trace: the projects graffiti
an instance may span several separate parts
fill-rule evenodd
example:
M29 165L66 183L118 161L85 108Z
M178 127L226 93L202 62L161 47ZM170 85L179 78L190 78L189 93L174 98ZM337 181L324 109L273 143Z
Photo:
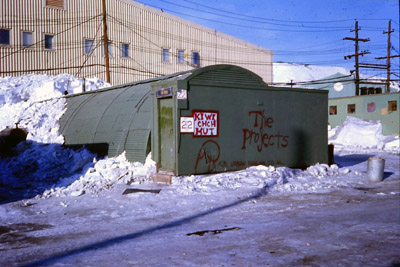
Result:
M264 115L264 110L260 111L250 111L249 116L251 120L253 128L249 129L242 129L243 133L243 137L242 150L246 149L250 145L255 144L257 147L257 151L262 152L263 148L274 147L278 149L287 147L289 143L289 136L283 134L279 131L275 132L273 131L274 121L273 117L268 117Z

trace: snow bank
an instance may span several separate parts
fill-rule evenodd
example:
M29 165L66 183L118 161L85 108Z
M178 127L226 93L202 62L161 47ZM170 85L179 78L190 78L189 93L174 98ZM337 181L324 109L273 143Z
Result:
M338 126L333 129L329 131L329 143L337 145L355 147L369 148L386 149L399 149L399 136L382 136L382 126L380 121L369 121L349 116L348 116L342 125Z
M343 177L351 171L346 168L339 169L337 165L329 166L325 164L316 164L303 171L298 169L292 169L285 167L280 167L276 168L272 166L254 166L241 171L223 173L212 175L203 175L180 177L174 177L171 185L177 188L175 190L182 194L206 193L210 193L222 190L234 190L242 188L246 188L264 190L270 193L309 192L321 191L348 185L351 179L345 179L337 180L338 176Z
M68 74L62 74L55 76L30 74L17 77L12 77L0 78L0 118L0 130L9 127L14 127L17 122L19 127L27 129L28 133L27 141L28 140L44 143L53 143L62 144L64 140L59 134L59 125L58 121L65 111L65 99L59 97L63 95L65 91L72 93L82 92L82 79L76 78ZM96 78L92 79L88 79L85 84L88 91L110 86L110 85Z
M84 171L80 174L78 174L62 179L52 188L45 191L42 195L37 197L47 198L51 196L79 196L88 193L92 195L96 195L105 190L110 190L117 184L139 184L150 180L149 175L155 171L155 162L151 160L151 154L148 155L145 164L142 164L138 162L128 162L124 153L117 157L109 158L98 161L94 160L93 164L88 164L83 167ZM78 159L75 163L78 164L83 161Z
M117 157L97 160L95 155L83 148L77 151L62 147L64 140L63 136L59 134L59 120L65 111L66 100L61 97L66 90L70 93L82 93L82 80L66 74L56 76L42 75L26 75L19 77L0 78L0 128L13 127L18 123L18 127L25 128L28 132L27 141L19 144L14 150L15 156L0 159L0 185L8 189L8 196L30 197L35 194L39 198L47 198L51 196L78 196L85 193L96 195L104 190L113 188L116 183L139 183L149 180L149 174L155 171L155 163L148 157L145 164L128 162L123 154ZM96 78L85 80L86 91L98 89L110 85Z
M0 107L5 104L14 104L23 101L36 102L62 96L66 90L70 94L80 93L82 90L84 80L80 78L77 78L69 74L61 74L56 76L28 74L18 77L10 77L0 78ZM97 78L90 78L85 80L85 90L89 91L111 86L109 84Z

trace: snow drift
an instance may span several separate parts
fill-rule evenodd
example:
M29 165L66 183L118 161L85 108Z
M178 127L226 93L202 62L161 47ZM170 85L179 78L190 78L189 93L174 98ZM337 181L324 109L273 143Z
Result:
M348 116L342 125L336 127L329 132L329 142L336 145L358 147L370 148L385 149L399 149L399 136L382 136L382 126L380 121L372 121L364 120L354 117Z

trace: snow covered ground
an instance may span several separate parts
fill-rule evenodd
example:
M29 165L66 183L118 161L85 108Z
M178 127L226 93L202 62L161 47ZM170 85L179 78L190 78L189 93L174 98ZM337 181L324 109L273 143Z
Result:
M123 154L118 157L99 159L86 150L73 151L62 147L63 137L58 134L58 121L65 110L65 100L61 97L67 83L70 92L77 92L81 86L79 80L66 74L58 77L29 75L17 78L0 78L0 128L11 127L16 123L29 131L28 140L15 147L14 156L0 159L0 265L5 266L91 266L95 265L106 266L191 266L195 265L212 266L236 265L243 266L395 266L400 263L400 161L399 138L394 136L382 136L380 122L368 122L349 117L344 124L330 131L328 140L335 145L335 165L318 164L303 170L269 166L256 166L241 171L207 175L174 177L171 185L152 183L148 176L156 169L149 156L145 164L128 162ZM384 181L372 182L366 178L367 162L370 157L385 158ZM103 82L94 79L91 90L104 86ZM122 194L127 189L133 189L131 194Z

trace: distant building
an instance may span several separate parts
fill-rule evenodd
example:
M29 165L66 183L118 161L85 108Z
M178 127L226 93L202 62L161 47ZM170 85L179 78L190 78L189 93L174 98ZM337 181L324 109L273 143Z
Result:
M347 75L340 73L336 73L318 80L306 83L304 87L308 88L329 90L329 98L345 97L356 96L356 91L355 80L353 75ZM385 93L385 84L360 84L360 94L363 95L380 94ZM399 90L393 86L390 89L391 92L398 92ZM365 82L368 80L364 80Z
M166 13L131 0L106 0L107 26L110 79L111 84L121 84L216 64L229 64L241 66L261 76L266 83L272 84L272 51ZM105 55L103 41L102 0L1 0L0 5L0 76L17 76L27 73L44 73L53 75L61 73L68 73L80 77L97 77L106 80Z
M385 84L360 84L360 96L356 96L354 77L350 75L345 75L340 73L336 73L319 80L308 83L305 87L310 88L329 90L329 111L329 123L331 127L335 127L343 123L348 116L351 116L367 120L381 121L382 125L382 133L385 135L400 134L399 124L400 120L399 112L400 92L395 87L391 87L391 93L385 93Z

